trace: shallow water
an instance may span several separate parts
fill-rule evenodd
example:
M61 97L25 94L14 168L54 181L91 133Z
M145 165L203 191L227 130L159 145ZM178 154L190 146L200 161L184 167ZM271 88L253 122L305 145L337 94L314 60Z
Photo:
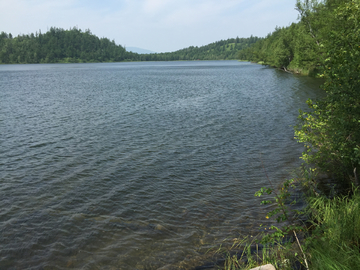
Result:
M259 206L260 200L253 195L260 187L269 185L265 176L264 168L275 184L289 176L289 172L300 163L298 158L303 148L293 139L293 131L299 108L306 108L305 99L322 95L317 80L293 75L258 65L234 61L194 61L189 62L116 63L100 64L0 65L0 265L0 269L156 269L166 265L186 269L202 260L205 251L220 244L226 238L243 234L250 235L259 232L258 224L269 222L264 219L267 208Z

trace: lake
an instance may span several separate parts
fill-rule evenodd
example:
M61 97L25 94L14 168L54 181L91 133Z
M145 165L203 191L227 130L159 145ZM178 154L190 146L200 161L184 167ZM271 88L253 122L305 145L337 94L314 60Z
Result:
M265 218L268 208L260 205L261 198L254 197L254 193L262 187L269 185L266 175L276 184L291 176L291 171L299 165L302 146L294 140L293 126L297 123L298 109L306 109L305 100L322 96L319 81L312 78L296 76L274 69L251 63L234 61L186 61L182 62L162 62L71 64L0 65L0 269L157 269L165 266L169 269L190 269L203 261L207 251L220 245L224 239L257 234L261 231L259 224L270 224Z

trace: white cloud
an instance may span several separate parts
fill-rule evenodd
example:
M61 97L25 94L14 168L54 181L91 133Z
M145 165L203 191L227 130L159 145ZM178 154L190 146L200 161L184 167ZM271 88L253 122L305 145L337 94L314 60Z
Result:
M171 1L167 0L144 0L142 11L146 14L148 14L155 15L162 11L167 9L167 7L171 6Z

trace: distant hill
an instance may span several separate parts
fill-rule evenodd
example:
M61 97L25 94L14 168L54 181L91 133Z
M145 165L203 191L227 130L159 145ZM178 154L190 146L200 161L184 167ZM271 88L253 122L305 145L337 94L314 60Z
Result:
M186 48L173 52L153 54L140 55L140 60L145 61L162 61L185 60L225 60L238 59L238 52L250 46L263 38L255 37L252 36L248 38L232 38L225 40L218 41L204 46L198 47L193 46Z
M149 50L144 49L136 47L126 47L126 51L140 54L147 54L156 53L156 52Z

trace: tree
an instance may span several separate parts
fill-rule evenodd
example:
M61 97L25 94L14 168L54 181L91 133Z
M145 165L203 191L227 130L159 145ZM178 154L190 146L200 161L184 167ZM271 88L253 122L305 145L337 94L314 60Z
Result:
M302 124L298 126L296 134L299 141L305 143L308 150L304 152L302 157L310 166L312 164L324 172L331 173L335 175L337 179L348 183L352 181L358 185L358 171L360 164L360 65L358 60L360 56L360 0L355 0L345 2L332 11L333 16L337 23L331 26L333 30L329 33L329 38L325 43L327 54L324 71L322 76L326 78L326 82L324 85L327 95L323 101L315 102L308 100L309 107L314 111L308 112L302 112L300 116Z

